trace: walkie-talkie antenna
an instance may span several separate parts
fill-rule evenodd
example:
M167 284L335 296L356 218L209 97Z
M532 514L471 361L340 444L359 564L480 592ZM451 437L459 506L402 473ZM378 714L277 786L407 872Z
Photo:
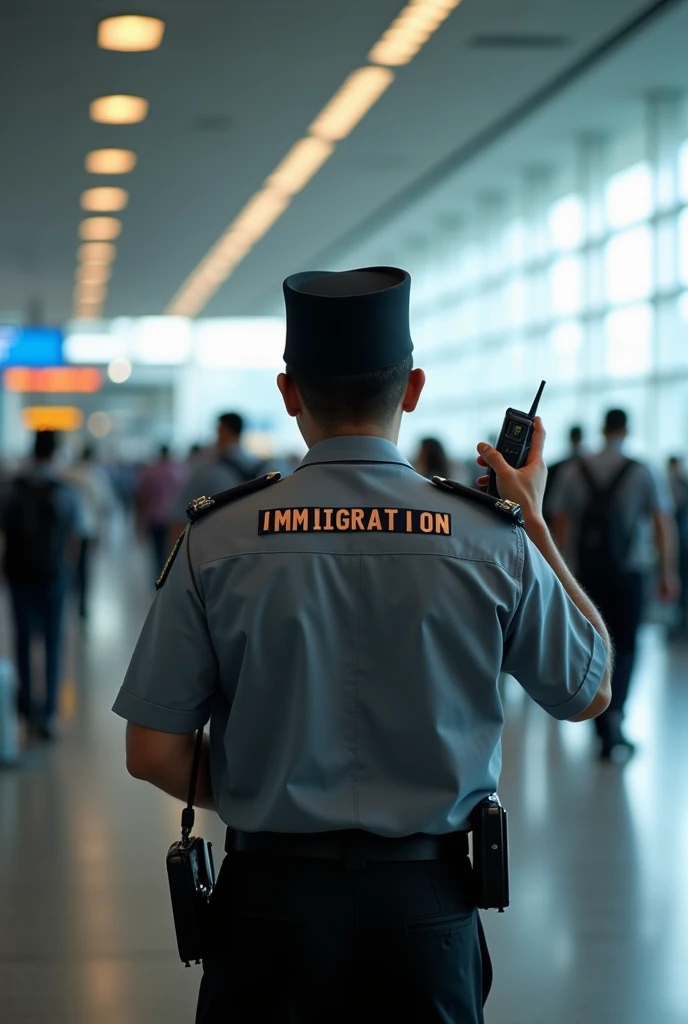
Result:
M547 382L543 380L539 388L532 405L528 415L531 419L535 417L544 388Z

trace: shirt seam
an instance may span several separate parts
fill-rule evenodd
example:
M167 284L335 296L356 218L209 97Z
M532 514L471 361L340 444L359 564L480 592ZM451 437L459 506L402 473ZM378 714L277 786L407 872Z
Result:
M135 693L123 686L121 686L120 694L125 694L129 697L152 708L175 714L189 716L197 716L201 710L200 708L189 710L178 709L156 703L148 700Z
M487 558L474 558L467 556L442 553L442 554L411 552L373 552L367 553L355 552L345 552L327 549L315 551L311 549L294 549L289 551L272 552L272 554L297 554L301 555L328 554L350 558L386 557L391 554L397 557L411 557L416 556L445 558L458 561L488 564L503 570L522 586L522 579L517 573L495 560ZM199 563L199 568L232 558L238 558L269 553L264 550L257 549L248 551L218 556Z

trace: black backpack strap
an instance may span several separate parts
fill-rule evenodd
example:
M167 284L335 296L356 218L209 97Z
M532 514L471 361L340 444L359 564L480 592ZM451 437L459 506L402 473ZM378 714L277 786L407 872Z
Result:
M623 462L618 471L606 485L602 486L595 478L586 459L578 459L578 467L588 487L595 497L603 497L606 499L610 498L616 491L631 468L638 464L633 460L624 458Z

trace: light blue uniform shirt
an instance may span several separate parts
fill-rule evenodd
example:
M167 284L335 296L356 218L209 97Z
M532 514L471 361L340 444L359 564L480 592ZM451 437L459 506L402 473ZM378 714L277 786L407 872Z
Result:
M418 832L437 834L465 828L474 805L498 786L504 713L497 682L501 670L513 674L537 703L558 720L572 717L588 707L601 683L606 660L602 640L570 599L523 529L479 505L440 490L416 473L391 442L372 437L339 437L316 444L293 476L210 513L190 527L167 580L156 597L113 710L128 720L159 731L188 734L210 720L212 784L219 813L228 826L247 831L309 832L355 828L393 837Z

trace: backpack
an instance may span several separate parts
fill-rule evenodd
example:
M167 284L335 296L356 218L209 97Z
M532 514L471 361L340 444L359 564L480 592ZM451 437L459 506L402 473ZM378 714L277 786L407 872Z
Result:
M637 464L627 458L609 483L601 485L597 482L585 460L580 459L578 465L590 493L590 497L581 517L577 553L578 575L582 582L593 580L606 580L617 576L625 571L625 564L632 539L632 530L624 531L614 499L617 490L631 468Z
M54 581L59 577L64 566L67 529L57 501L57 495L60 485L54 481L20 478L16 482L4 514L5 544L4 568L9 583L32 585L41 585Z
M244 463L227 455L223 455L220 459L220 462L230 468L240 479L240 483L246 483L255 479L262 475L268 471L264 468L265 463L257 460L254 464L248 466Z

